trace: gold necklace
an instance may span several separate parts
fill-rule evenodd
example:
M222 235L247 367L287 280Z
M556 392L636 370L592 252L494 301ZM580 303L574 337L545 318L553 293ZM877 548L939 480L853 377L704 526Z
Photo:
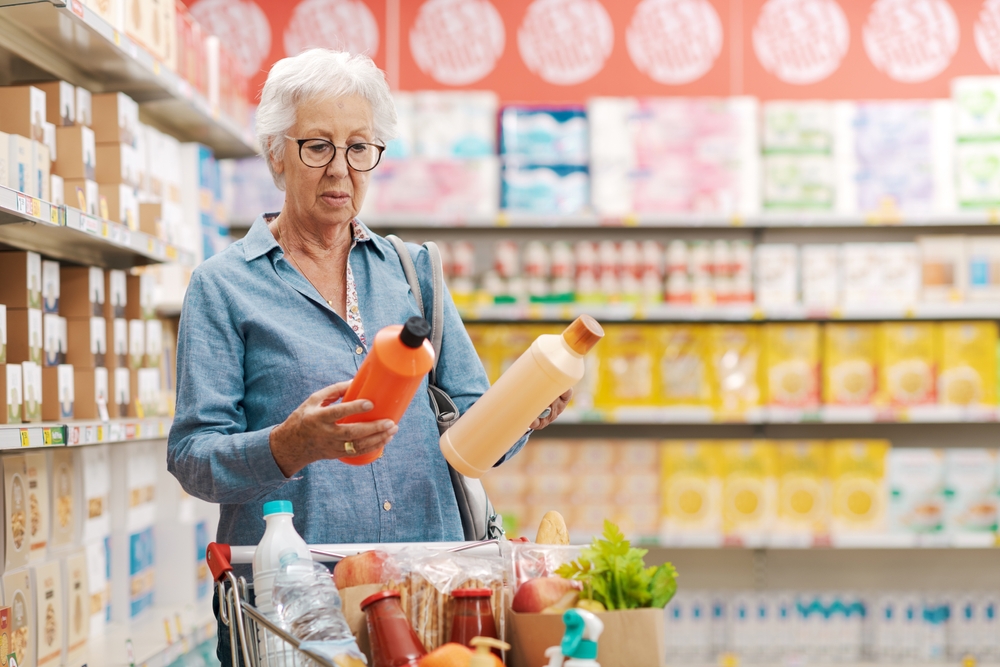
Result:
M332 300L327 300L322 293L312 280L308 278L302 268L298 264L293 256L289 247L284 248L285 253L292 262L295 267L310 283L327 303L330 308L333 308ZM276 225L276 230L278 233L276 240L280 246L281 235L280 223Z

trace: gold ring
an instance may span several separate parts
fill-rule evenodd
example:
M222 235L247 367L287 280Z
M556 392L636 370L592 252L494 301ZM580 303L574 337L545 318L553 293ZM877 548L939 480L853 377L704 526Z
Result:
M352 441L344 442L344 446L345 452L352 455L357 453L354 445Z

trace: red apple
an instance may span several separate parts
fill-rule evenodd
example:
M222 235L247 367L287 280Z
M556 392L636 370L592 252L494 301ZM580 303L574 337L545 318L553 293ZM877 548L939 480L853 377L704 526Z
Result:
M361 585L382 583L389 557L386 552L378 551L369 551L347 557L337 563L334 569L334 580L338 589L342 589Z
M578 582L555 576L531 579L520 586L512 602L512 610L518 613L541 613L552 606L554 611L565 603L565 609L573 606L581 586Z

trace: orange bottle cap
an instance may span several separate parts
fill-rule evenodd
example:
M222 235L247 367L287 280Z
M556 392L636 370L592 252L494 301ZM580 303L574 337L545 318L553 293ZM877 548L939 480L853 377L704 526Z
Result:
M587 354L601 339L605 334L600 324L591 316L585 314L580 316L565 329L562 335L571 349L581 355Z

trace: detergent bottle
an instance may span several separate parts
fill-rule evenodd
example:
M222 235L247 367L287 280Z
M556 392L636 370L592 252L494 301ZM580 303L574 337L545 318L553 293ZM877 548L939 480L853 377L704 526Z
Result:
M365 399L371 401L374 407L371 411L345 417L337 423L344 424L388 419L398 424L407 409L424 378L434 365L434 350L428 339L431 332L430 324L424 318L415 316L408 319L405 324L387 326L377 333L368 355L362 363L342 401L346 402ZM369 464L379 458L384 451L379 450L356 456L339 459L345 463L358 466Z
M574 608L564 612L563 619L566 629L560 646L548 648L545 652L545 656L550 659L547 667L601 667L597 661L598 649L597 642L604 628L603 622L593 613Z

